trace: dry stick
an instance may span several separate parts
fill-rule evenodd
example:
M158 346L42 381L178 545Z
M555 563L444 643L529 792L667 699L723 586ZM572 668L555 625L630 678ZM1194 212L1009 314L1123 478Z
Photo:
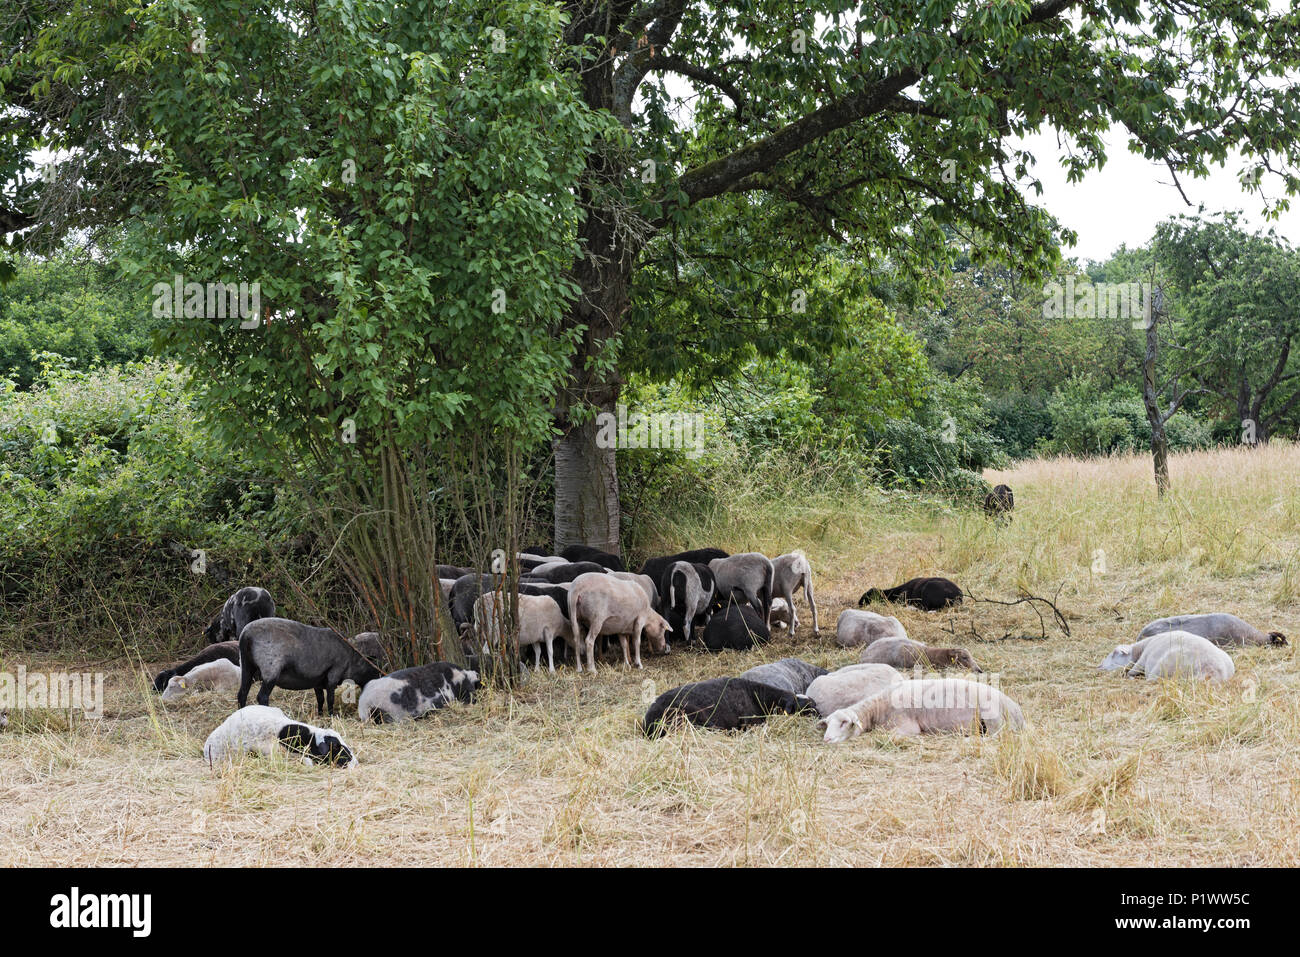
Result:
M1043 604L1051 608L1053 616L1057 625L1068 638L1070 629L1065 617L1054 601L1027 593L1013 601L1005 601L996 599L980 598L968 591L966 595L971 601L1009 606L1015 606L1028 602L1040 619L1040 634L1037 638L1030 636L1016 636L1021 640L1047 640L1047 630L1043 612L1037 603ZM1013 639L1009 631L1000 638L986 638L974 627L973 615L969 623L970 633L976 640L987 643ZM955 628L948 628L949 633L956 636ZM1060 589L1059 587L1054 599L1059 600Z

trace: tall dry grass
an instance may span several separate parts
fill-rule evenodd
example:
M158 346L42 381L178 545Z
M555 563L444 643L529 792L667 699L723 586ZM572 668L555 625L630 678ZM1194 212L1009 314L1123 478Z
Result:
M673 653L634 673L606 665L594 676L536 674L514 698L490 691L479 703L403 727L363 727L350 715L331 720L361 757L356 772L333 772L256 759L213 772L198 758L202 740L233 704L211 695L166 707L125 666L110 675L107 716L99 722L35 712L19 714L0 736L0 864L627 865L631 864L852 865L1288 865L1300 860L1300 681L1294 648L1235 650L1237 676L1226 685L1133 681L1094 669L1107 650L1155 616L1222 609L1300 639L1296 585L1300 540L1300 449L1280 444L1257 450L1221 450L1173 456L1173 495L1157 502L1145 457L1036 461L987 477L1016 489L1016 515L1008 525L915 497L811 490L796 480L777 498L764 476L738 475L726 504L693 525L661 523L661 543L808 553L815 569L824 637L813 639L808 614L801 634L748 654ZM1010 599L1022 589L1057 598L1072 631L1035 641L1039 621L1028 608L975 604L944 614L898 611L911 634L926 641L964 644L1023 709L1030 725L1021 736L896 739L883 731L828 748L808 719L782 716L759 730L736 736L686 729L653 743L634 730L647 698L684 681L737 672L760 662L794 654L831 668L856 659L830 641L836 616L867 588L922 574L948 574L977 595ZM276 691L273 703L310 717L310 696Z

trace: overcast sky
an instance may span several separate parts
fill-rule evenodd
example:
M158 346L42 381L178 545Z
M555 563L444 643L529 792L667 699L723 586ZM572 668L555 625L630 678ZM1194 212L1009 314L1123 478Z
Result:
M1149 241L1158 222L1180 213L1194 213L1196 206L1203 203L1210 214L1226 209L1240 209L1249 228L1271 227L1294 244L1300 241L1300 197L1293 201L1293 208L1274 221L1264 220L1260 197L1242 192L1238 176L1245 163L1212 169L1208 179L1179 178L1192 207L1187 206L1167 169L1128 151L1125 132L1112 130L1107 138L1109 159L1100 171L1090 171L1081 183L1068 183L1060 161L1062 153L1053 132L1040 133L1022 141L1038 160L1035 172L1044 185L1041 198L1028 193L1029 200L1041 206L1078 233L1078 246L1063 250L1063 255L1102 261L1124 242L1133 248ZM1261 182L1271 199L1281 195L1280 183L1267 175Z

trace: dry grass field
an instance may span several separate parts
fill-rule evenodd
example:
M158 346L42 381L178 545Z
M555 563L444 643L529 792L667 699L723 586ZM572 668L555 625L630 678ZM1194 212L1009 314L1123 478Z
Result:
M1122 865L1295 865L1300 859L1300 485L1300 446L1178 455L1172 461L1174 492L1164 504L1155 499L1149 458L1038 461L989 477L1016 489L1016 519L1003 527L972 513L900 496L850 502L812 497L764 508L740 480L732 504L705 527L664 529L665 548L705 544L773 554L802 546L814 564L824 633L814 641L806 609L801 633L749 654L674 653L632 673L607 665L595 676L541 673L514 700L497 693L409 726L362 726L349 714L331 721L361 758L355 771L304 768L281 760L250 760L214 772L199 758L203 739L231 710L233 702L209 694L164 707L139 672L120 663L25 661L27 667L108 670L106 715L100 722L35 711L16 714L0 737L0 865ZM685 729L650 743L634 727L650 695L689 680L737 672L761 662L795 654L831 668L857 660L832 642L835 619L869 585L891 585L919 574L949 575L979 597L1014 598L1020 589L1057 598L1072 632L1037 641L1038 617L1025 608L970 603L954 613L897 612L914 638L965 645L1023 708L1029 726L1021 735L894 740L884 731L826 747L810 718L780 716L761 729L735 736ZM1221 609L1292 636L1291 648L1232 651L1238 674L1224 687L1131 680L1094 668L1107 651L1156 616ZM277 691L272 703L308 718L310 695Z

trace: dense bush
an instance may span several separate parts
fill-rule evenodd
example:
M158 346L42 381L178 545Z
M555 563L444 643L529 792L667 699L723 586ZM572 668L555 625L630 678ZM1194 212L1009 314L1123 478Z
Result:
M297 534L294 508L213 439L197 417L181 371L161 363L135 363L86 373L47 359L28 393L17 391L12 381L0 380L0 528L0 629L7 647L67 649L81 641L121 632L127 622L139 647L161 650L192 643L214 607L250 574L260 581L280 580L279 597L289 597L282 547ZM195 550L205 552L200 574Z
M29 389L40 374L41 353L56 353L83 369L145 358L149 350L154 322L138 284L129 284L120 279L111 265L92 258L83 251L71 249L49 260L21 257L16 260L14 277L0 285L0 376L12 379L19 389Z
M1099 393L1088 375L1069 378L1047 402L1047 412L1051 420L1051 436L1039 439L1038 450L1048 454L1092 455L1131 452L1150 448L1151 430L1142 399L1136 395L1118 390L1103 394ZM1213 443L1212 429L1206 422L1181 411L1167 422L1166 430L1171 450L1202 448Z

